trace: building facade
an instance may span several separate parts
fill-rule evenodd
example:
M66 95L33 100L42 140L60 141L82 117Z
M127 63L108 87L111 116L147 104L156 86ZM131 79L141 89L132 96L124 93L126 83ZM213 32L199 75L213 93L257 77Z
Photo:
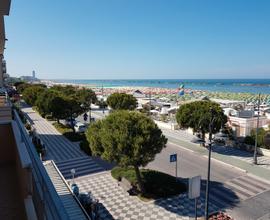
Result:
M6 72L6 64L4 58L5 43L7 39L6 37L5 30L4 20L4 16L9 15L11 0L1 0L0 3L0 87L3 87L4 83L4 79Z
M238 137L245 137L249 135L250 135L252 130L257 128L257 117L251 117L245 118L234 116L228 116L228 123L234 132L235 136ZM264 126L269 124L266 116L260 116L259 121L259 128L264 127Z

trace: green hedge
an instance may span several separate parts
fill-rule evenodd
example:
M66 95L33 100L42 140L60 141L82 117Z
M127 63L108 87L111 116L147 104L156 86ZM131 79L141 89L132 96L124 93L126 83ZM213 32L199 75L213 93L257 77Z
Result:
M86 139L84 133L77 133L73 132L71 128L64 125L60 123L55 122L54 124L53 122L54 127L62 134L68 139L73 142L77 142L82 141Z
M145 190L145 194L141 195L142 197L147 198L151 198L155 199L164 197L168 197L180 194L184 192L186 192L187 189L186 184L180 181L176 181L176 177L161 172L147 169L141 169L141 174ZM112 176L118 180L120 176L121 177L125 177L131 183L136 185L137 183L135 172L133 168L125 168L115 167L111 172Z
M92 153L91 149L87 140L85 139L86 140L82 140L80 143L80 149L86 153L87 155L91 156L92 154Z

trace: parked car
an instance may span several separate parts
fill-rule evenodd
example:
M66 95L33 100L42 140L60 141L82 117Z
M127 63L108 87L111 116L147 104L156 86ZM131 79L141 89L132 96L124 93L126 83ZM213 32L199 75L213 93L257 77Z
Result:
M76 132L81 133L86 131L87 127L85 124L79 122L77 123L76 123L74 127L75 131Z
M66 126L70 126L71 128L72 125L72 121L74 126L75 124L76 126L77 122L75 119L70 120L72 119L66 119L64 122L64 123Z

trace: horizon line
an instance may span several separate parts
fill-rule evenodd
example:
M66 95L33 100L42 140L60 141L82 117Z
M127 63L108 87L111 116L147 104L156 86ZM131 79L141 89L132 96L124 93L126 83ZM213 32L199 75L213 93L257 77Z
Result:
M269 78L108 78L104 79L98 78L62 78L39 78L42 80L262 80L262 79L266 80L270 80L270 76Z

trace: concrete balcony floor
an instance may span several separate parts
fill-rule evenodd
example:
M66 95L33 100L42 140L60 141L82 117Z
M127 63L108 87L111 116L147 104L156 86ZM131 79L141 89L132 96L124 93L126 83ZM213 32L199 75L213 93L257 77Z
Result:
M9 163L3 163L5 164L0 164L0 219L3 220L14 220L16 219L27 220L24 206L24 203L20 196L20 194L17 175L16 173L16 169L14 165Z
M16 164L15 155L15 142L12 128L10 124L0 124L0 153L1 151L0 158L0 220L26 219L26 215L25 211L24 202L21 195L20 189L20 185L17 170L15 164Z

